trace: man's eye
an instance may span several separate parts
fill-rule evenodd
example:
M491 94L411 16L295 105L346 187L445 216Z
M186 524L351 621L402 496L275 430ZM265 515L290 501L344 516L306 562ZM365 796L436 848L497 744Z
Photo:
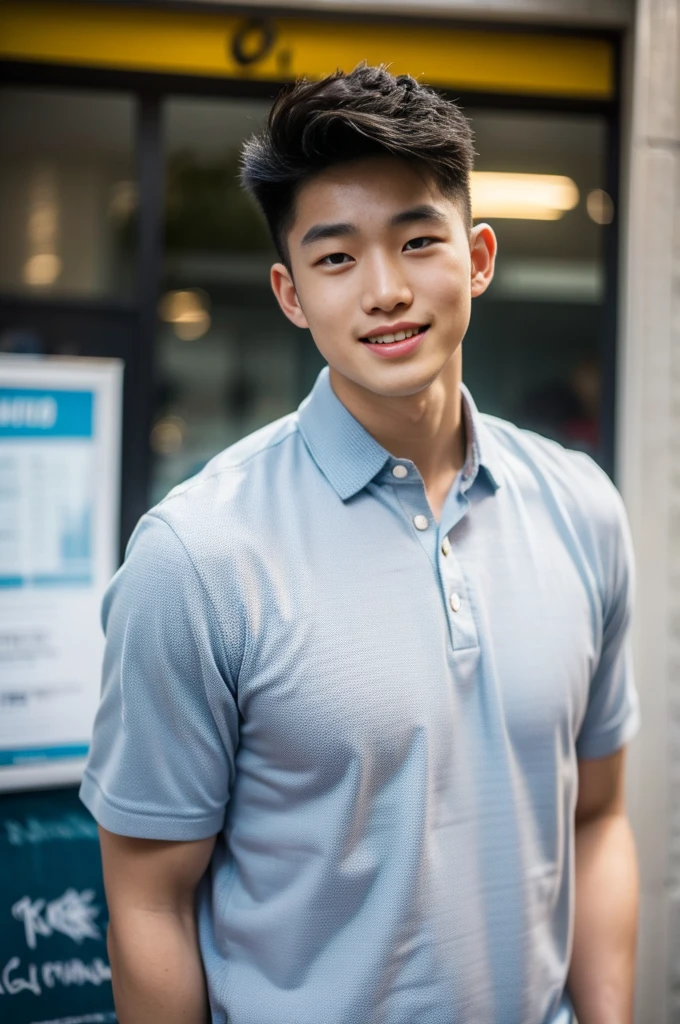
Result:
M332 253L322 258L320 262L323 265L337 266L342 265L346 262L353 260L348 254L342 253Z
M422 236L408 241L404 247L405 250L410 251L421 249L430 246L434 240L432 237Z

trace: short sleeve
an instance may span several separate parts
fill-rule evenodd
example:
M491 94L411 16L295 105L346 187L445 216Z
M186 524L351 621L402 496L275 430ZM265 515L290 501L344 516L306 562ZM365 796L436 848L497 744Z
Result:
M634 682L631 633L635 580L633 548L624 507L619 494L612 489L614 501L612 513L603 527L599 546L603 553L600 564L603 581L603 618L601 651L597 667L590 683L588 706L576 743L578 759L599 758L612 754L632 739L639 727L639 704Z
M97 821L109 831L133 837L172 840L197 840L216 834L222 828L234 772L234 759L238 735L238 714L234 689L224 657L225 639L218 633L216 616L189 554L171 526L152 512L141 520L130 543L125 562L110 585L103 603L103 621L106 637L101 698L80 796Z

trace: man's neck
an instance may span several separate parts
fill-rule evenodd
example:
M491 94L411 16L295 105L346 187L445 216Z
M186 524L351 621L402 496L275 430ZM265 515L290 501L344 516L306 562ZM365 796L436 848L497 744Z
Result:
M462 362L459 351L452 358L435 381L424 390L412 395L397 397L384 397L368 391L331 369L330 380L336 396L371 435L394 457L413 461L423 479L434 516L439 519L445 497L465 460L466 442L461 393Z

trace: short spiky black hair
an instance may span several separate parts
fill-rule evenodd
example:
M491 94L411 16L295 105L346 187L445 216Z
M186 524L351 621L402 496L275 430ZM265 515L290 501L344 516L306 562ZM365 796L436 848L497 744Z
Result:
M296 190L308 178L336 164L380 154L392 155L428 169L443 194L460 201L466 225L471 226L469 181L474 155L471 127L459 106L406 75L392 76L384 66L374 67L361 64L348 74L339 71L318 82L302 79L283 89L274 101L265 130L244 143L241 176L243 187L256 199L265 216L280 258L288 264L286 235L293 221Z

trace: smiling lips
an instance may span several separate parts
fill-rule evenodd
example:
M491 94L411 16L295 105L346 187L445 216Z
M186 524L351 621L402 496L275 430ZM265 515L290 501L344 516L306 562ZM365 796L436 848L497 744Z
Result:
M399 329L396 324L397 329L392 333L371 334L360 340L370 343L387 344L405 340L419 333L426 328L416 325Z
M377 355L387 357L395 357L408 354L417 348L430 325L395 324L392 332L377 331L360 339L363 344Z

